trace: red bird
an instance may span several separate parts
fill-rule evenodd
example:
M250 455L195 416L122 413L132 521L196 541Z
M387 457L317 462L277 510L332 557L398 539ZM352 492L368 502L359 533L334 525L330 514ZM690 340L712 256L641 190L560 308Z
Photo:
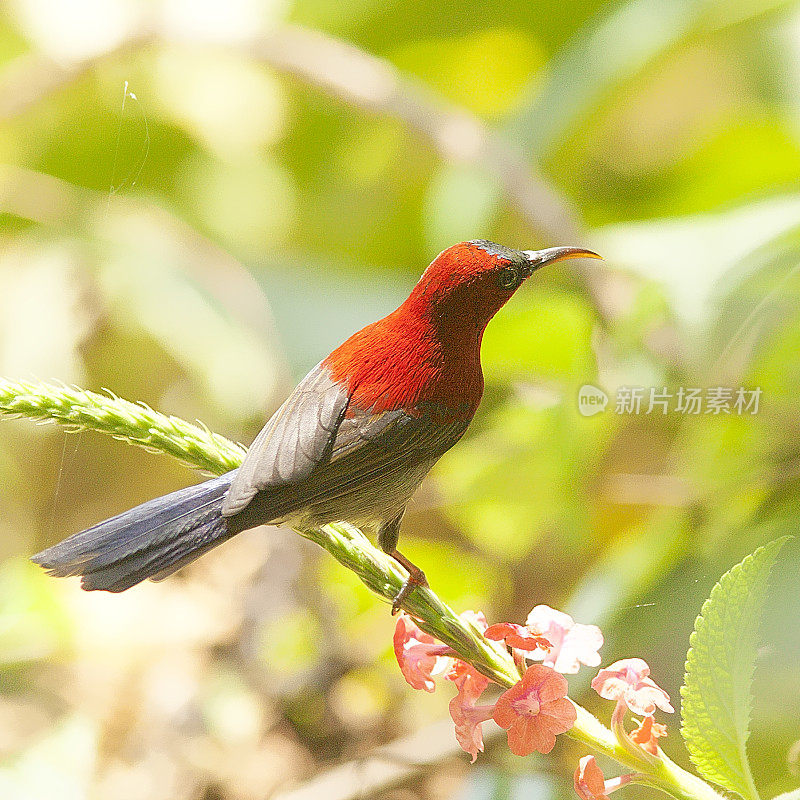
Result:
M431 263L405 302L391 314L354 334L309 373L258 434L240 468L200 484L157 498L72 536L32 558L54 576L82 576L83 589L121 592L147 578L162 579L237 533L266 523L308 528L343 520L376 534L380 547L405 567L409 574L393 604L395 612L414 586L427 585L424 573L397 550L400 523L408 501L435 462L463 436L484 392L479 349L486 324L533 272L546 264L573 257L600 257L581 248L559 247L538 251L517 251L481 239L450 246Z

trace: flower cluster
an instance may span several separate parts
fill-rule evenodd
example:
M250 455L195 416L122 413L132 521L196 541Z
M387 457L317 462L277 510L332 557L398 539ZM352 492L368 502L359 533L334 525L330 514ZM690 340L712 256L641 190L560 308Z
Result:
M483 613L467 612L461 615L488 639L504 642L512 651L520 670L520 680L490 704L478 704L490 681L449 649L419 629L410 617L404 614L399 617L394 638L394 647L399 666L408 683L415 688L434 691L436 676L443 675L455 685L457 693L449 705L458 744L475 759L484 750L482 723L492 719L507 732L509 748L517 755L526 755L536 751L547 754L554 747L557 735L568 731L575 722L577 714L574 706L567 696L568 685L563 673L577 673L580 663L596 666L601 661L597 652L603 641L601 632L596 626L576 624L568 615L546 606L537 606L531 613L525 625L502 623L488 626Z
M650 678L650 668L643 659L631 658L615 662L608 667L600 670L592 682L592 688L604 699L617 701L612 717L612 729L617 739L627 750L647 763L657 763L660 758L658 739L667 735L667 727L655 721L654 714L657 708L668 713L674 712L669 695ZM608 794L621 786L634 781L648 782L645 774L631 773L607 781L593 756L585 756L580 762L574 778L575 791L584 800L605 800ZM642 716L637 728L628 734L624 722L627 711Z
M577 718L576 708L567 696L568 684L564 675L578 672L581 664L596 668L601 660L598 652L604 641L598 627L576 623L569 615L541 604L532 610L524 625L504 622L489 626L483 613L466 611L460 617L488 639L504 643L511 650L521 679L491 702L480 702L491 681L451 649L421 630L408 614L399 615L394 637L394 650L403 676L412 687L431 692L436 688L435 678L442 676L454 684L457 693L448 704L459 746L475 760L484 749L482 723L492 720L507 732L509 749L516 755L551 752L558 735L571 729ZM657 741L667 733L666 727L653 719L656 709L673 713L668 694L650 678L650 668L641 658L622 659L600 670L590 685L602 697L616 702L611 725L618 742L645 766L657 763L662 755ZM574 777L574 789L582 800L606 800L609 793L630 782L648 782L648 775L634 772L607 781L593 755L581 758ZM625 715L630 712L642 718L630 733L625 729Z

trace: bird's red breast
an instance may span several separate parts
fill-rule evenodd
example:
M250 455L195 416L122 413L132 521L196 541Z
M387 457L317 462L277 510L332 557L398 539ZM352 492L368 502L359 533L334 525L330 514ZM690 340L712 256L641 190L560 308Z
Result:
M333 378L349 394L351 405L377 413L403 408L413 415L426 407L439 407L442 411L472 416L482 396L483 382L478 350L469 340L461 347L451 347L439 337L424 322L409 315L395 312L388 317L364 328L349 339L323 362Z

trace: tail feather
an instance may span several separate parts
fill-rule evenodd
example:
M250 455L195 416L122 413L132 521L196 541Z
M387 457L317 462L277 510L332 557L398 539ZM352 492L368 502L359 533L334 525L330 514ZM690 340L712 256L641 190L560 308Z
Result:
M32 560L46 569L49 574L61 577L81 575L83 589L120 592L148 578L161 579L194 560L236 533L221 514L222 502L235 472L230 473L152 500L76 534L34 556Z

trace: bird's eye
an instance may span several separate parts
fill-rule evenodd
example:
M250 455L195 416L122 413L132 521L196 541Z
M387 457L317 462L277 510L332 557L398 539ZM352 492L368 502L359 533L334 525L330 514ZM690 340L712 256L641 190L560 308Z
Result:
M504 289L509 289L516 288L519 282L519 277L517 271L512 267L505 267L499 272L497 280L500 287Z

